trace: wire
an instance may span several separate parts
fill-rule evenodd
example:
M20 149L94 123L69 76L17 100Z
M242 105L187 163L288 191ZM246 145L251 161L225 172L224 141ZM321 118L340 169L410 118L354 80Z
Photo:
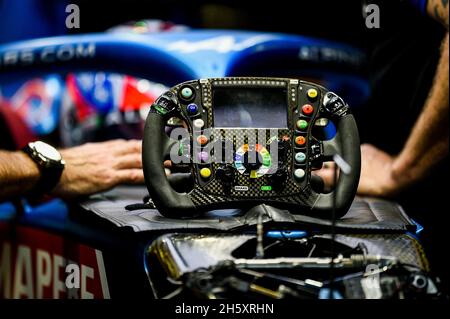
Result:
M331 237L331 252L330 275L330 281L329 285L330 291L330 296L332 299L334 295L333 293L334 275L335 277L334 263L336 252L335 253L336 247L335 248L336 233L335 229L336 225L336 216L337 194L337 177L338 173L337 171L338 165L334 165L333 174L333 185L335 185L335 190L333 191L332 204L332 214Z
M181 288L178 288L172 292L165 296L160 299L171 299L178 295L183 291L183 287L179 287Z

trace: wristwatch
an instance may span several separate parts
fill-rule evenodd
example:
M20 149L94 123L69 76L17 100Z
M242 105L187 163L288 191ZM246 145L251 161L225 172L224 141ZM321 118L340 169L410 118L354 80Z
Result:
M41 177L31 192L32 196L34 197L46 194L56 187L60 179L65 166L65 163L60 153L55 148L48 144L40 141L30 143L22 149L38 166L41 173Z

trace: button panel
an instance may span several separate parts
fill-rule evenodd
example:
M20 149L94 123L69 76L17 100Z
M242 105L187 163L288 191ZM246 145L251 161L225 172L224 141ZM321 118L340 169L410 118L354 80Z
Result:
M192 130L195 138L191 158L194 162L194 171L197 176L197 183L209 194L237 197L270 196L286 196L299 192L308 184L311 167L311 145L315 144L310 141L311 131L320 107L321 97L321 91L309 83L296 80L276 80L272 81L231 79L208 79L181 84L176 92L179 98L184 119ZM240 129L214 128L213 107L213 93L215 86L222 87L238 87L242 86L259 87L265 86L286 88L286 94L289 106L288 117L288 129L278 130L277 140L278 152L275 158L271 155L272 150L268 141L273 137L268 136L265 147L256 144L257 157L252 159L257 161L250 164L248 152L251 147L246 138L239 140L237 136L241 137L251 131L256 132L257 128ZM210 151L210 147L226 139L234 150L226 163L226 149L221 147L220 155ZM232 132L235 137L227 136L226 132Z

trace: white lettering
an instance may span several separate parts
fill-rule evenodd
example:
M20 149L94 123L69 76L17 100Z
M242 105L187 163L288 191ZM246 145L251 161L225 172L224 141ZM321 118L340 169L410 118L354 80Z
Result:
M81 298L84 299L93 299L94 297L95 296L91 293L87 291L87 284L86 279L88 278L93 279L94 277L94 272L93 268L83 265L81 265L82 287L81 285Z
M36 277L37 275L36 282L37 280L36 289L36 298L43 298L43 291L44 287L49 287L51 283L51 273L52 271L51 258L49 253L45 251L38 249L36 254L37 272Z
M17 259L14 280L14 289L13 298L16 299L26 296L28 298L34 298L33 279L32 273L31 258L31 249L26 246L20 245L18 249ZM24 281L23 274L25 274L25 283Z
M4 65L12 65L17 64L18 60L18 52L16 51L5 52L3 59L4 61Z
M60 292L65 292L65 287L64 282L60 280L60 268L62 268L65 263L65 259L60 256L55 254L54 256L53 254L53 298L57 300L60 296Z
M95 50L96 48L94 43L89 43L85 48L82 44L78 44L76 48L76 57L79 58L86 58L95 56Z
M72 45L65 45L63 46L62 46L58 49L57 54L56 56L58 60L63 61L67 61L73 59L74 55L75 55L74 48Z
M51 63L55 61L55 47L46 47L42 50L41 55L41 60L42 62Z
M34 55L32 50L25 50L20 52L20 60L22 63L23 64L32 64L34 61Z

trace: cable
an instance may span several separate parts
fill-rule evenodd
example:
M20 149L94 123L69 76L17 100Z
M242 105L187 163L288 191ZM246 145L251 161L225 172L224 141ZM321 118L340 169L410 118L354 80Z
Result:
M339 165L335 164L333 170L333 184L335 185L335 189L333 193L332 202L332 213L331 236L331 252L330 275L330 280L329 284L330 294L330 298L333 298L334 294L333 295L334 286L333 288L334 282L334 277L335 275L334 270L334 261L336 257L335 246L336 233L335 229L336 225L336 216L337 194L337 172L338 166Z
M172 292L165 296L160 299L171 299L178 295L183 291L183 287L179 287L181 288L178 288Z

